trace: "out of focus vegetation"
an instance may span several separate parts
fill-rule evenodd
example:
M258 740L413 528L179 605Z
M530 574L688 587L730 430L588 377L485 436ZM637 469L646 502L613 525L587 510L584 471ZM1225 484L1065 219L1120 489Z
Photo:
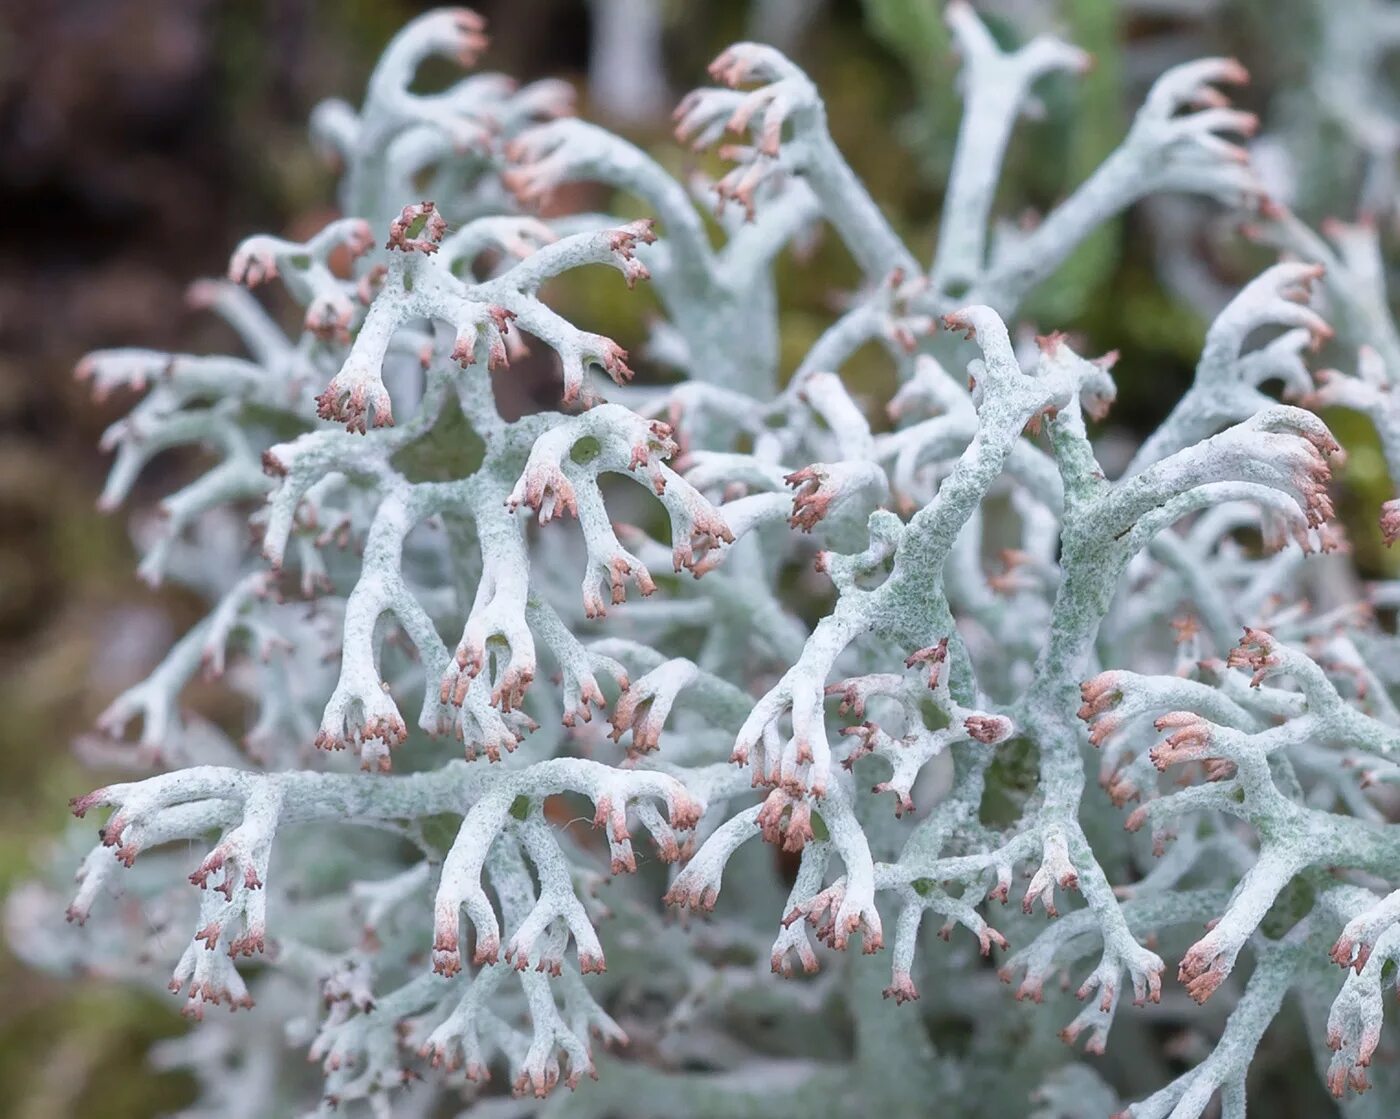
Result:
M0 880L1 899L64 824L67 797L94 785L68 748L116 691L141 677L194 612L175 590L150 591L137 584L127 525L187 468L177 459L144 474L134 507L107 519L92 508L106 467L97 440L125 403L93 404L70 379L72 365L88 349L125 344L198 351L233 344L182 304L190 280L222 271L230 247L247 232L313 230L326 218L331 181L307 148L304 121L313 104L327 94L357 98L373 60L390 35L425 4L386 0L11 0L0 7L0 317ZM848 0L818 4L792 49L826 94L834 133L855 167L915 244L930 247L959 114L951 55L936 0ZM40 1119L73 1114L117 1119L158 1114L185 1099L185 1086L142 1067L149 1042L183 1028L172 1007L77 979L65 983L26 972L0 947L0 1115ZM1204 331L1202 319L1158 284L1150 229L1132 214L1086 244L1032 310L1043 322L1081 332L1093 352L1120 348L1122 394L1114 422L1149 431L1183 388ZM1003 190L1015 205L1048 206L1097 164L1121 136L1141 88L1122 45L1174 35L1169 19L1128 19L1114 0L1038 0L1070 38L1096 53L1094 73L1047 90L1044 117L1019 131ZM501 0L476 4L493 22L489 66L527 79L553 73L584 83L590 21L585 0ZM752 6L740 0L656 0L671 12L665 59L674 95L703 80L703 65L727 42L751 33ZM855 274L828 238L804 264L784 266L784 343L792 364L829 320L831 294L849 285ZM1298 63L1257 27L1279 4L1233 4L1191 27L1219 53L1236 53L1265 80L1249 95L1258 109ZM1343 500L1365 564L1382 563L1370 515L1388 485L1364 424L1340 423L1354 454ZM614 284L562 292L565 312L627 342L640 341L642 303ZM664 119L634 135L679 168L685 157L669 143ZM1237 282L1261 257L1219 262L1224 283ZM859 377L887 377L874 353Z

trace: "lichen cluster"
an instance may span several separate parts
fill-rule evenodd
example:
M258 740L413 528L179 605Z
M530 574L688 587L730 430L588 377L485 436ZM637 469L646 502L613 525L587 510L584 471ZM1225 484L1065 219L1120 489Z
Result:
M1243 1116L1250 1059L1286 999L1299 1000L1327 1084L1353 1115L1394 1114L1396 1069L1378 1070L1377 1111L1356 1102L1381 1041L1382 993L1400 962L1400 836L1388 791L1400 777L1400 646L1383 622L1400 593L1353 577L1328 490L1340 448L1315 410L1338 405L1371 414L1400 478L1400 341L1387 306L1376 229L1364 222L1312 232L1265 189L1240 141L1257 126L1221 89L1248 79L1233 59L1202 59L1162 73L1112 156L1034 225L993 222L995 189L1014 124L1050 73L1083 71L1087 55L1049 35L1004 50L965 2L945 10L962 59L964 115L931 264L906 247L831 140L817 88L779 51L749 42L730 47L675 112L678 139L730 165L715 182L681 183L627 140L571 117L568 87L474 72L438 94L413 92L419 64L443 55L470 69L486 46L482 20L463 9L419 17L388 46L359 109L331 101L313 117L314 142L342 167L341 217L304 243L252 236L190 297L235 328L245 357L99 351L77 370L98 391L142 394L105 440L116 458L102 504L117 507L154 455L201 446L213 465L162 503L139 570L194 587L212 608L100 721L106 761L152 772L75 798L75 813L103 819L63 927L49 886L17 893L8 918L15 943L34 961L142 982L166 976L191 1016L207 1020L158 1054L200 1079L199 1116L343 1113L616 1116L1024 1115L1033 1089L1045 1116L1198 1117L1218 1094L1225 1116ZM1018 309L1098 227L1141 198L1172 191L1240 213L1284 258L1235 294L1210 327L1192 387L1125 466L1103 467L1092 434L1130 370L1058 333L1021 333ZM830 227L861 271L863 284L792 372L780 369L774 261L817 223ZM549 281L594 265L587 283L649 284L661 313L640 356L550 309ZM561 409L506 418L497 395L533 350L558 366ZM1159 1025L1198 1023L1208 1039L1181 1076L1136 1058ZM200 674L225 679L248 713L240 731L185 711L181 693ZM887 402L853 394L841 368L868 343L884 349L899 386ZM577 182L607 184L643 221L547 205ZM305 314L290 334L248 289L276 281ZM1116 1066L1078 1062L1053 1036L1103 1055L1115 1020L1128 1055ZM1400 534L1400 503L1378 513L1387 539Z

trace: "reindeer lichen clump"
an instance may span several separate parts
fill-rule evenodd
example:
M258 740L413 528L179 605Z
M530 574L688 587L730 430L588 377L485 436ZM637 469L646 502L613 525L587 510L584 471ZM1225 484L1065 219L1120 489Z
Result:
M1299 1000L1328 1086L1341 1099L1364 1089L1381 1041L1382 993L1400 959L1400 838L1382 794L1400 778L1400 654L1374 613L1400 604L1394 587L1352 588L1327 483L1341 450L1311 406L1342 405L1371 413L1400 478L1400 426L1390 392L1400 361L1372 227L1336 225L1323 240L1265 195L1238 140L1256 126L1220 89L1248 77L1232 59L1201 59L1162 73L1112 156L1035 226L993 225L993 194L1013 126L1048 74L1084 70L1088 56L1050 36L1009 51L957 0L946 11L962 57L965 110L933 263L919 262L843 160L812 81L776 49L737 43L676 111L677 136L733 165L697 197L629 142L571 117L568 88L477 73L434 95L411 91L418 64L445 55L470 68L486 45L482 20L464 9L421 16L388 46L360 110L332 101L315 112L314 140L343 169L342 217L304 243L252 236L191 297L237 330L247 357L101 351L78 368L98 392L145 393L105 440L117 457L101 503L116 507L154 455L188 445L213 455L211 469L161 503L140 571L203 591L212 611L99 720L102 761L159 771L76 798L78 816L108 809L59 936L46 886L17 894L10 926L31 959L145 982L172 963L158 947L185 941L169 983L193 1017L231 1006L156 1054L200 1078L203 1115L362 1107L380 1115L436 1115L452 1099L482 1115L1024 1114L1033 1091L1049 1116L1197 1117L1218 1093L1226 1116L1242 1116L1252 1054L1287 998ZM1117 478L1100 465L1088 428L1115 400L1115 355L1088 359L1062 334L1012 335L1019 307L1096 228L1145 194L1185 191L1238 211L1288 255L1241 290L1210 327L1192 388ZM789 375L779 368L774 260L816 222L829 225L864 274L863 287ZM654 288L662 312L642 361L549 308L547 282L593 264ZM505 418L496 394L532 349L557 358L564 409ZM604 183L653 215L641 221L531 211L568 182ZM851 354L873 341L899 374L880 426L839 375ZM181 709L181 692L199 673L224 678L248 705L243 737ZM1198 1060L1177 1079L1139 1057L1161 1023L1199 1031ZM289 336L247 289L276 280L306 313ZM1128 1052L1078 1064L1061 1039L1103 1055L1116 1018ZM1018 1007L1015 1000L1060 1002L1063 983L1084 1002L1078 1012ZM550 1090L597 1073L602 1081L564 1104ZM622 1046L625 1030L646 1044L595 1059L591 1037ZM318 1094L289 1058L305 1052L324 1073ZM1305 365L1324 343L1354 375ZM1400 505L1380 514L1388 540L1400 534ZM920 940L932 913L947 947ZM634 386L633 368L676 372ZM1393 1066L1377 1094L1400 1099ZM523 1100L483 1085L499 1073ZM1202 1019L1189 1000L1228 1008Z

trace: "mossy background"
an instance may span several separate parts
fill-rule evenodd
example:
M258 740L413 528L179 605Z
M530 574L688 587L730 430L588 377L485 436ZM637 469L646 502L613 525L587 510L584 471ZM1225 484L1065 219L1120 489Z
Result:
M221 272L235 241L254 230L305 235L329 217L334 183L306 146L304 119L321 96L357 98L378 51L396 29L428 4L386 0L11 0L0 7L0 256L0 800L0 898L42 858L47 839L65 825L67 798L99 781L70 757L69 746L117 691L138 679L200 608L177 590L149 591L136 581L127 523L197 464L164 457L144 477L128 510L104 519L92 507L106 468L96 441L126 402L92 403L70 377L72 366L87 349L125 344L201 352L234 344L219 327L185 310L181 294L191 279ZM935 0L843 0L822 4L795 54L824 90L836 140L917 252L929 253L960 110L953 83L956 68ZM88 982L33 975L0 946L0 1115L38 1119L74 1114L119 1119L158 1114L189 1100L189 1084L145 1070L142 1055L152 1040L184 1029L173 1005ZM1090 240L1030 307L1039 327L1075 330L1093 353L1119 348L1120 402L1111 421L1140 435L1158 422L1187 383L1206 325L1157 283L1147 225L1131 213ZM1048 83L1044 118L1017 130L997 213L1050 205L1093 168L1120 138L1140 95L1124 67L1124 45L1173 29L1161 22L1130 21L1112 0L1044 0L1070 38L1094 52L1098 66L1085 80ZM590 21L584 0L503 0L475 5L491 19L494 43L485 64L523 78L558 75L584 83ZM1311 9L1301 0L1224 3L1204 27L1215 52L1239 55L1260 79L1243 98L1267 116L1272 91L1301 82ZM856 278L834 238L824 238L813 260L782 263L784 367L791 369L832 315L832 298ZM660 1L670 13L666 63L675 94L704 80L703 67L723 45L746 34L747 3ZM1387 563L1373 527L1375 509L1390 487L1371 432L1356 417L1329 416L1352 452L1340 503L1364 569L1374 573ZM563 311L629 345L639 342L646 300L616 285L580 281L557 293ZM892 375L872 348L849 371L859 388L885 394ZM1265 261L1242 244L1219 254L1220 279L1236 284ZM688 164L660 123L634 136L678 171ZM218 706L216 692L190 701ZM1347 217L1344 191L1334 210Z

